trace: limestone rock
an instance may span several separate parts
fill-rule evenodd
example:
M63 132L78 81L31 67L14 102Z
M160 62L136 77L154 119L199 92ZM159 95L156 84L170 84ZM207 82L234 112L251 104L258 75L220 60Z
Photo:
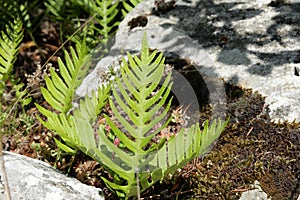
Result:
M5 165L12 199L15 200L79 200L87 199L92 200L104 200L104 197L101 195L102 191L101 189L86 185L80 182L74 178L68 177L56 170L48 164L38 160L30 158L17 154L9 152L5 152L4 155ZM5 199L3 182L1 182L1 188L0 199Z
M258 181L255 181L253 185L253 189L242 193L242 194L239 200L269 200L272 198L268 198L268 196L261 188Z
M126 51L135 52L140 51L142 33L147 32L149 41L150 47L164 52L175 53L181 58L188 59L201 68L201 75L223 79L239 86L256 91L266 97L266 103L269 109L269 115L275 122L279 120L300 121L300 78L294 72L300 65L299 60L300 54L299 25L300 20L299 5L298 0L280 1L280 2L268 0L244 0L240 1L226 0L205 1L197 0L186 1L182 0L176 1L176 6L165 11L161 11L155 8L154 0L149 0L141 3L129 13L122 22L116 35L116 41L109 56L100 61L94 71L87 77L78 91L78 95L83 95L104 81L99 75L107 72L110 65L119 63L119 59ZM128 22L141 16L147 17L147 24L143 27L128 27Z

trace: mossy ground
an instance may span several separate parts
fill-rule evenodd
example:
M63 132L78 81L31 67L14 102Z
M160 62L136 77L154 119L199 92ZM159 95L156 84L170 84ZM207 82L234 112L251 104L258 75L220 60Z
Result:
M199 167L197 167L197 175L192 179L193 184L197 186L194 196L203 199L238 199L238 195L243 191L250 189L250 184L257 180L259 181L263 190L274 199L296 199L300 193L299 178L300 178L299 161L300 156L299 152L300 148L300 123L272 123L267 114L267 108L264 108L264 100L260 95L249 90L241 90L240 88L231 86L227 84L228 105L227 106L231 120L214 147L210 153L204 157L203 161L199 163Z

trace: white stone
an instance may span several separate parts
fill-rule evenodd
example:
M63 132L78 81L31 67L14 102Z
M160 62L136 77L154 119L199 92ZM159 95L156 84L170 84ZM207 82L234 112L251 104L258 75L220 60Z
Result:
M11 199L16 200L81 200L85 199L94 200L104 200L104 196L102 196L102 189L86 185L74 178L68 177L44 162L34 159L10 152L4 152L5 167L8 179L11 196ZM0 186L0 199L5 199L4 192L3 177Z
M253 189L242 193L242 194L239 200L269 200L272 198L268 198L267 194L262 190L260 186L258 181L255 181L253 185Z

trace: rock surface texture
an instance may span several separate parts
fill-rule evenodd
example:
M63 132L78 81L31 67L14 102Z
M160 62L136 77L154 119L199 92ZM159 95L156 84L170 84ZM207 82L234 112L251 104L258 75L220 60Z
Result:
M85 199L94 200L104 200L104 196L101 196L102 190L97 188L80 183L77 179L68 177L65 175L55 170L54 168L47 164L38 160L29 158L21 155L9 152L5 152L4 157L7 175L11 194L11 198L14 200L81 200ZM5 199L4 192L4 186L1 180L0 188L1 192L0 195L0 199Z
M103 78L111 65L118 65L121 56L125 51L135 52L139 51L141 46L141 39L144 32L148 34L149 46L153 49L157 49L165 53L170 53L190 61L198 67L201 75L221 79L248 89L252 89L265 96L270 116L275 122L279 120L300 121L300 79L299 75L300 63L300 2L296 0L273 1L269 0L193 0L189 1L177 0L175 6L171 3L166 6L161 2L159 6L155 6L154 0L146 0L129 13L121 24L116 36L114 45L110 54L100 61L94 70L85 80L77 92L81 96L105 81Z

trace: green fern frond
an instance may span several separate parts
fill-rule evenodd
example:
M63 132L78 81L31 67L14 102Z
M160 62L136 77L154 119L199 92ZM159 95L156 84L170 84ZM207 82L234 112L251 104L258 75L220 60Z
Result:
M218 138L220 134L225 128L229 120L229 118L224 122L223 123L220 119L216 120L213 120L211 124L209 126L209 122L207 120L204 126L204 130L202 132L201 142L200 149L198 150L200 155L202 155L206 154L209 149L209 148L214 141Z
M178 168L183 167L186 163L200 155L205 153L207 149L223 130L226 124L220 121L217 123L214 121L210 127L207 121L201 133L198 123L187 129L181 129L177 135L171 137L169 141L163 139L158 143L151 144L151 140L170 122L170 118L162 122L165 119L170 107L171 100L167 101L172 84L170 80L171 74L169 74L162 83L164 68L164 60L163 56L155 51L150 54L146 37L144 36L142 43L141 57L133 56L128 53L128 63L124 60L121 69L122 78L116 78L115 85L112 89L113 99L109 100L111 108L115 118L121 125L116 126L110 118L106 116L107 123L122 145L116 145L106 136L104 128L99 127L99 144L97 149L94 149L95 154L91 156L99 161L116 173L118 177L124 180L124 182L116 183L102 178L109 188L116 192L118 196L127 199L132 196L137 196L137 186L141 193L169 173L174 173ZM136 173L138 174L140 185L136 185ZM161 124L159 128L155 128L157 124Z
M13 89L15 90L15 94L18 100L19 101L20 101L22 108L24 109L24 106L29 105L27 104L31 103L32 97L30 97L26 98L27 93L28 95L28 91L27 89L23 90L25 84L23 83L19 83L21 84L14 83ZM24 112L25 114L25 109L24 111L23 109Z
M51 0L49 0L45 2L45 5L49 12L50 11L57 19L58 20L63 20L63 13L62 13L64 9L65 4L64 2L66 1L62 0L55 0L57 1Z
M4 31L2 29L9 21L13 21L14 19L19 18L22 22L24 27L26 27L26 31L28 32L32 32L33 30L33 26L37 24L37 22L41 19L36 17L38 7L39 9L40 7L41 1L36 0L28 2L29 1L17 0L12 1L10 0L1 0L0 3L0 10L1 16L0 27L0 31ZM34 14L35 18L32 17Z
M20 44L23 38L22 24L21 20L17 19L12 23L10 23L6 26L6 30L7 34L3 31L1 32L0 41L0 81L3 88L3 86L4 82L8 80L8 79L11 75L11 72L17 55L19 51Z
M75 91L81 83L87 72L89 63L89 56L84 42L83 44L76 44L76 53L72 46L70 50L71 56L65 50L65 57L66 63L63 63L59 57L58 61L60 76L52 67L50 70L50 77L45 77L45 80L47 88L41 87L41 91L44 97L51 106L56 110L62 113L67 113L72 107L72 101L75 95Z
M67 151L67 153L73 154L78 148L76 144L73 140L68 138L70 136L67 134L73 134L78 133L74 119L74 117L67 114L73 106L74 106L72 102L75 96L75 92L78 87L81 83L86 74L89 67L89 57L85 43L84 41L82 44L77 43L76 47L76 51L71 47L70 51L71 57L65 50L65 64L59 57L58 62L60 74L58 74L52 67L50 70L50 77L45 77L46 87L47 88L41 87L41 91L43 96L46 100L57 112L52 112L37 104L35 105L41 114L47 117L47 121L42 120L38 115L37 117L42 124L49 129L55 131L65 141L66 145L56 140L56 143L60 149Z
M95 7L96 9L96 4L94 0L71 0L72 3L75 4L79 5L81 7L85 10L89 12L90 14L96 12Z
M135 138L135 140L137 149L131 151L135 153L145 153L143 149L149 142L161 129L155 130L150 134L150 132L156 124L165 118L171 105L171 99L167 104L167 105L163 110L161 114L158 114L163 107L171 90L172 84L170 81L171 74L168 75L161 87L162 88L157 89L164 72L164 60L161 53L154 61L154 58L157 53L155 50L150 56L147 41L144 37L141 58L140 60L137 56L132 57L128 52L128 56L130 67L123 59L123 66L121 69L122 79L117 78L116 81L117 87L112 89L115 100L110 99L110 105L115 116L121 123L127 132L120 134L116 133L118 137L122 138L125 134L129 134ZM127 114L124 116L120 115L123 111ZM107 117L108 124L111 120ZM150 95L155 92L158 95Z
M100 33L103 37L102 43L107 43L107 41L110 36L116 29L120 22L119 21L115 19L119 11L118 7L119 3L119 1L109 0L96 0L97 7L96 12L97 12L99 16L98 16L94 19L100 24L101 28L97 28L95 27L99 34Z

